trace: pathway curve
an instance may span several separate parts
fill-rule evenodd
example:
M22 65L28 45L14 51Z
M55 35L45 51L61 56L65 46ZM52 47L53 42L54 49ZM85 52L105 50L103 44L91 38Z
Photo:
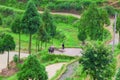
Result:
M8 53L6 51L4 54L0 54L0 73L1 71L1 70L7 67L7 59ZM16 54L18 54L18 52L10 52L9 55L10 53L9 60L10 61L14 60L13 59L13 56ZM23 53L21 53L21 58L27 57L28 55L29 54Z
M46 67L46 70L48 74L48 78L49 80L53 77L54 77L57 71L61 69L64 64L67 64L65 63L55 63L57 64L53 64Z
M112 39L107 42L107 44L112 45L113 45L113 32L114 34L113 29L114 19L110 19L110 25L104 28L106 29L111 33L112 37ZM115 45L119 44L118 43L119 36L117 32L115 35Z
M57 63L59 64L55 64L47 66L46 69L48 73L48 77L50 78L54 76L52 75L55 75L56 71L60 69L61 68L63 64L66 64L64 63ZM55 50L55 54L63 54L73 56L81 56L80 51L81 53L81 49L71 48L67 48L63 51L65 52L60 53L56 51ZM0 72L1 70L1 69L5 68L7 65L7 59L6 61L7 57L7 53L3 54L0 54ZM62 13L58 12L60 13L54 12L56 13L50 13L53 14L66 15L70 15L76 17L76 18L80 18L80 16L75 14L67 13ZM10 52L10 61L12 61L14 55L19 53L17 52ZM112 23L111 24L108 28L107 26L106 29L108 29L111 33L112 34L113 34L112 27ZM27 54L21 53L21 58L27 57L29 55ZM115 38L116 42L115 43L117 44L118 37ZM112 18L111 21L111 22L113 22ZM38 12L43 13L41 11ZM112 42L111 40L110 45ZM73 74L68 75L70 76ZM69 71L71 70L67 70ZM68 73L70 72L66 72Z
M110 19L110 25L108 27L104 27L109 31L110 31L110 32L112 36L112 40L108 41L108 43L106 43L112 45L113 43L113 27L114 19ZM81 16L76 14L69 13L59 12L51 12L51 14L53 14L66 15L67 16L68 15L78 18L82 17ZM117 33L115 36L115 45L118 44L118 39L119 37ZM43 13L43 11L39 11L39 13Z
M54 51L54 54L61 54L69 56L82 56L81 51L82 53L82 49L78 48L66 48L63 50L64 49L59 49L59 51L57 50Z

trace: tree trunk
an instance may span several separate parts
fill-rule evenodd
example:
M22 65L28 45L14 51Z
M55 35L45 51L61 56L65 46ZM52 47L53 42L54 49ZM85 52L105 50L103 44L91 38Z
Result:
M119 45L120 43L120 31L119 33Z
M82 41L82 45L85 45L85 41Z
M32 41L31 37L32 39L32 34L30 32L29 41L29 54L31 54L31 44Z
M7 63L7 67L9 70L9 49L8 51L8 56Z
M36 52L38 52L38 44L37 46L38 42L37 44L37 38L36 40Z
M21 44L21 33L19 33L19 63L20 61L20 56Z
M41 40L41 51L42 49L42 44L43 44Z
M38 51L40 51L39 45L40 43L40 41L38 41Z

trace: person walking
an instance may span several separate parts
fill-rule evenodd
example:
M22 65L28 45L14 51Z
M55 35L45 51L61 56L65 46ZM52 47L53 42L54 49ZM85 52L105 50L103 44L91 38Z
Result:
M62 45L62 49L66 48L65 47L63 42Z

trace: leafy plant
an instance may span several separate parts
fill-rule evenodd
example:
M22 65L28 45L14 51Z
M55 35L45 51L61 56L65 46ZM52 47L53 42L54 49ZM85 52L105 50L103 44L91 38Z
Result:
M18 75L18 80L25 80L23 79L27 80L29 79L36 80L47 80L48 79L47 74L45 70L45 67L40 63L36 57L37 56L31 55L29 55L27 59L21 68L20 72L19 70L17 77Z
M18 55L14 55L13 58L14 62L17 63L18 63L19 59Z
M112 57L112 51L107 48L107 47L102 44L94 44L92 45L88 45L87 47L82 54L83 55L79 62L80 62L80 63L83 67L83 71L90 75L91 76L93 80L112 80L112 78L115 72L114 69L115 71L115 66L112 65L116 65L114 63L113 55Z

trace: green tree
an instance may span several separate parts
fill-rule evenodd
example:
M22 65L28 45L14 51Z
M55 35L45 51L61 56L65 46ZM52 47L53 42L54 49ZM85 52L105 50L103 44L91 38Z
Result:
M42 25L39 29L37 35L38 33L38 40L42 41L41 42L41 47L42 49L42 44L45 43L46 43L49 42L50 38L50 36L47 32L44 26ZM46 45L47 44L45 44L45 45Z
M18 80L30 80L28 79L37 80L47 80L48 79L47 74L45 70L45 67L42 65L40 63L36 57L37 56L29 55L27 59L21 68L21 70L22 71L18 72Z
M91 40L103 40L103 38L104 32L103 34L104 26L103 28L104 24L105 24L109 25L110 23L109 18L107 13L104 9L98 8L97 9L97 5L93 3L93 4L90 5L87 11L84 12L80 19L79 26L78 24L79 28L78 26L79 30L82 28L85 28L81 30L85 30L85 32L88 36L89 38L90 36Z
M115 80L120 80L120 68L119 68L115 78Z
M3 37L3 43L4 51L7 51L8 52L7 65L8 69L9 67L9 52L10 50L14 50L16 45L15 44L14 40L12 36L8 34L5 34Z
M23 16L22 21L22 26L24 26L24 32L29 34L29 52L31 55L31 45L32 39L32 35L37 32L37 30L40 25L40 21L39 14L36 8L34 3L30 0L28 3L27 8Z
M114 75L115 67L117 66L113 66L116 64L114 64L114 60L112 55L112 51L111 51L106 47L105 46L100 44L99 45L93 44L95 45L91 45L87 46L87 47L82 54L82 58L80 59L80 63L83 67L83 71L90 75L92 78L92 80L112 80L112 78Z
M44 28L48 34L48 37L51 37L49 38L47 38L49 42L49 39L52 38L52 40L55 36L56 32L56 26L55 26L53 18L48 9L44 9L46 10L44 11L42 19L43 19L43 24Z
M21 44L21 34L23 27L21 25L21 17L19 16L17 16L13 22L11 28L12 32L19 34L19 62L20 60L20 56Z
M118 15L117 18L116 30L119 34L119 40L118 40L120 44L120 15Z
M2 37L1 39L0 37L0 54L3 54L4 52L3 41Z

